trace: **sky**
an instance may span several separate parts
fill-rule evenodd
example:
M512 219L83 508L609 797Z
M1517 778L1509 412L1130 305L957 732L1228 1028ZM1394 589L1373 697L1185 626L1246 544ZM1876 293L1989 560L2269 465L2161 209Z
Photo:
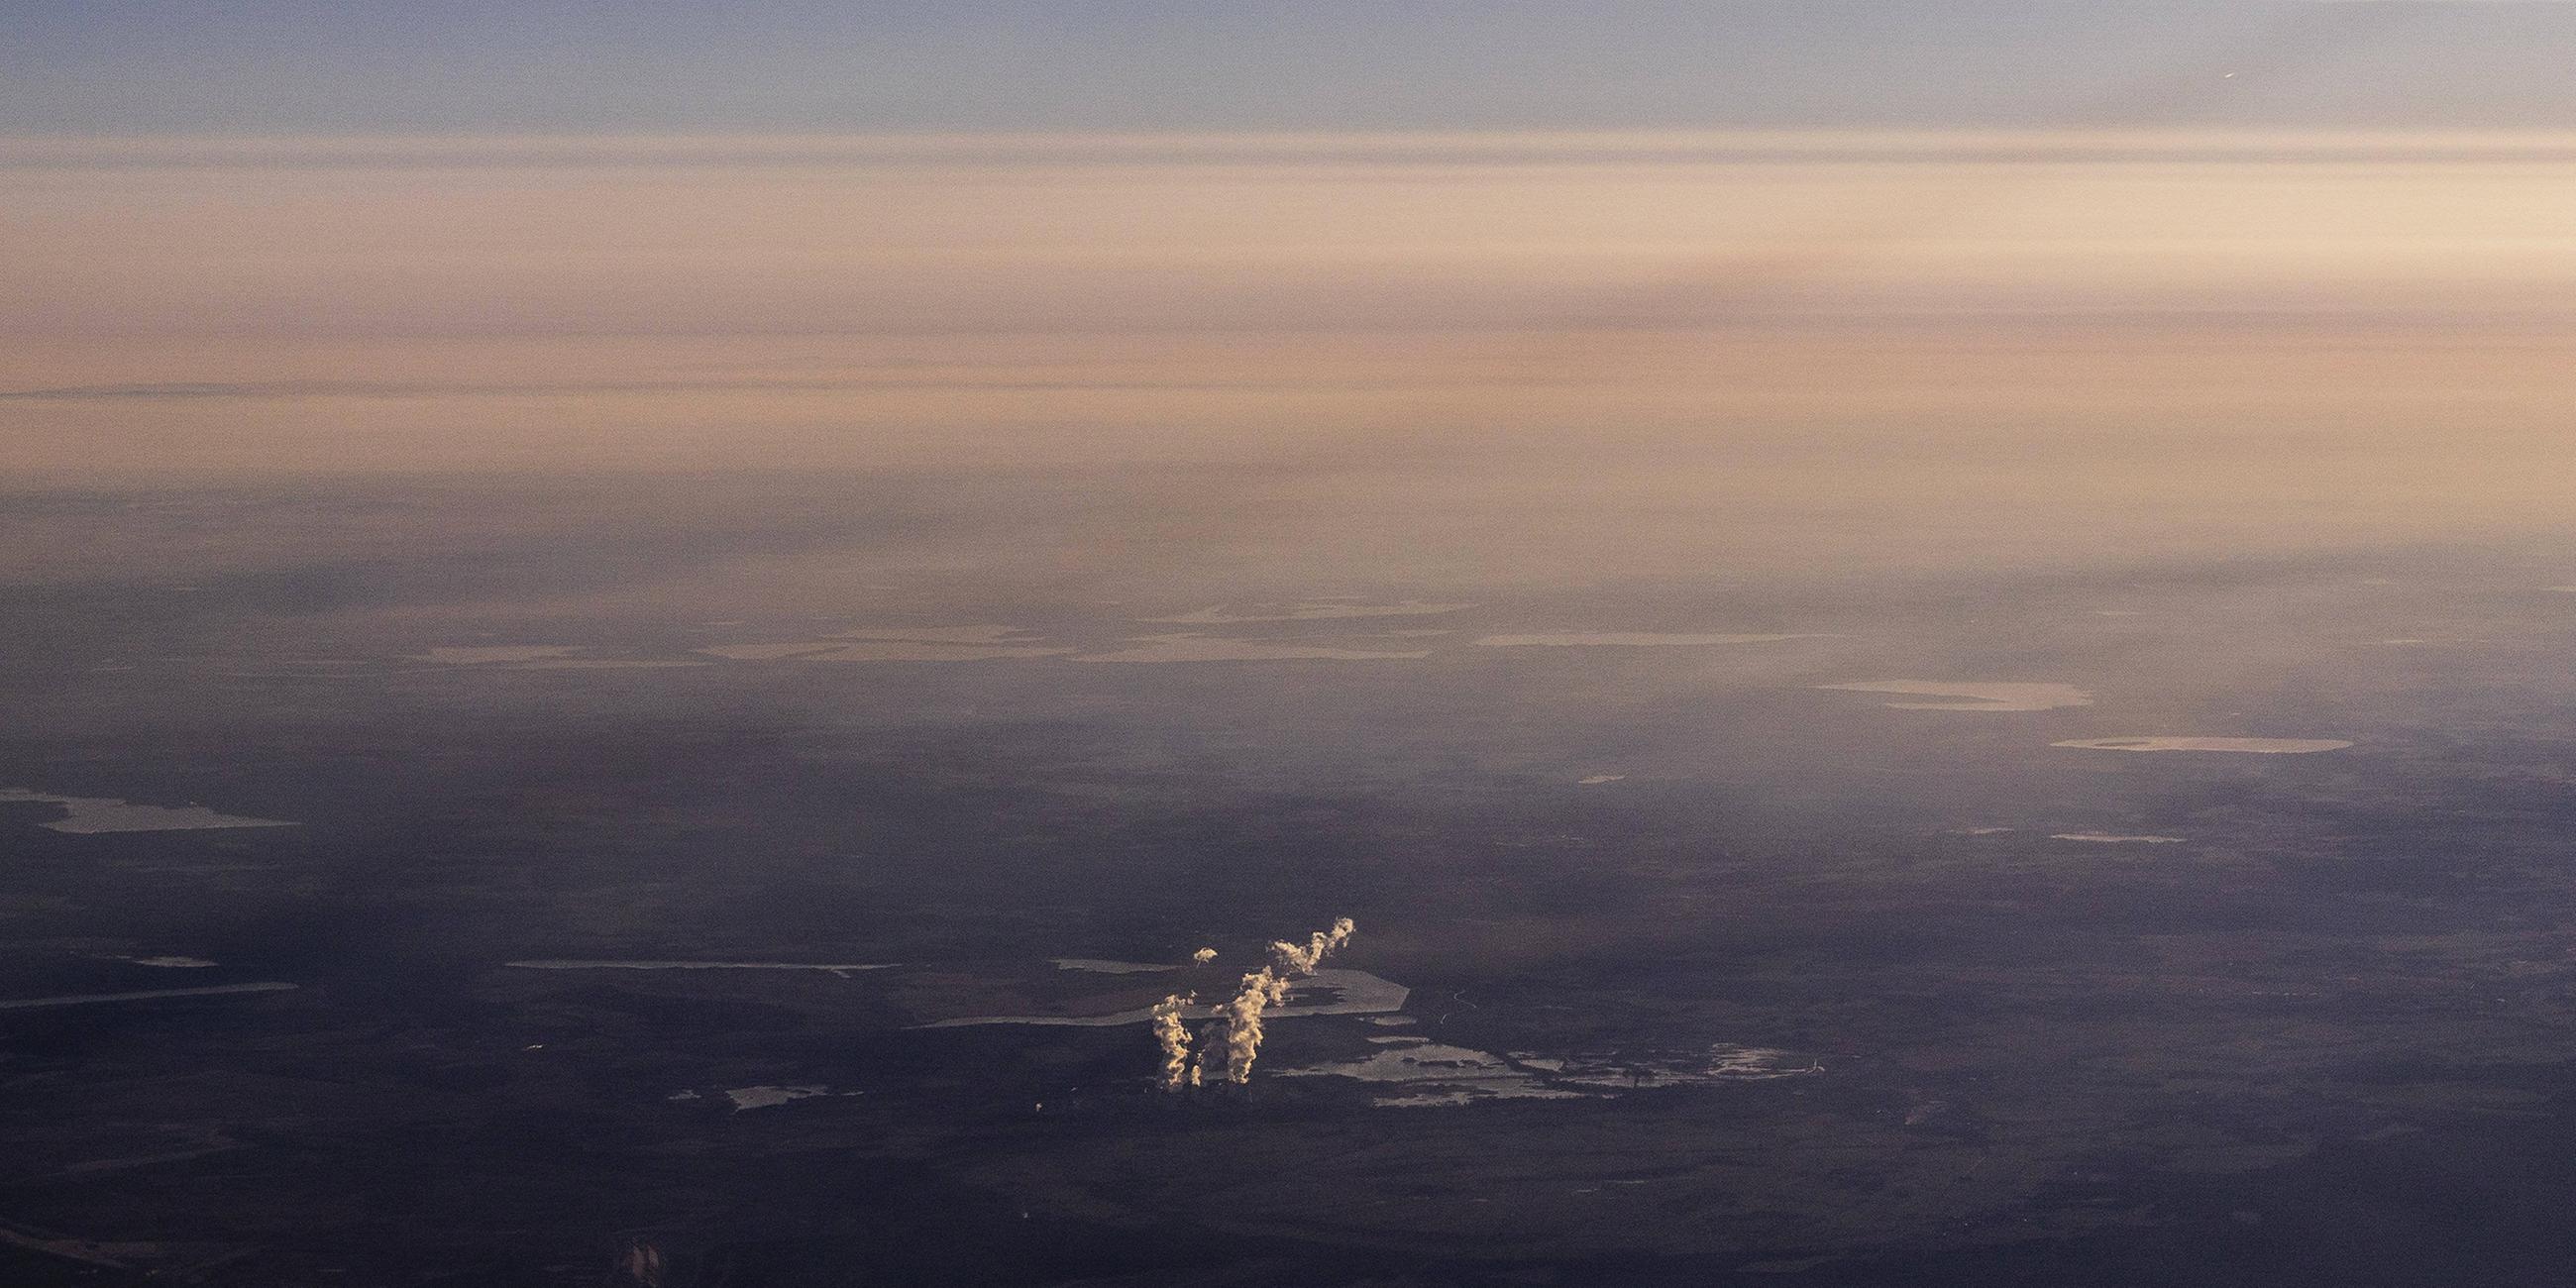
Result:
M1091 4L16 4L0 64L0 487L414 471L1031 470L1220 466L1248 477L1330 461L1317 527L1379 532L1398 515L1448 513L1476 540L1584 554L1592 515L1652 513L1696 531L1711 482L1831 520L1764 526L1790 558L1897 526L1914 552L1947 528L1978 558L2355 533L2395 540L2477 524L2563 528L2565 376L2576 344L2576 5L2502 3Z
M2576 5L2505 0L2083 0L1633 0L1540 4L1519 0L1308 0L1277 4L1055 0L710 4L655 0L384 3L166 0L12 0L0 9L0 131L48 135L708 133L1108 130L1130 131L2219 125L2406 128L2576 128Z

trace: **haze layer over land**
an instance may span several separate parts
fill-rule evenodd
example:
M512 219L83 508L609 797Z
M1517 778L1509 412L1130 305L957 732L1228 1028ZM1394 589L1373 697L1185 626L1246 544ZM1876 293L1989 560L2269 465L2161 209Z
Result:
M14 213L0 279L14 305L0 325L0 436L20 480L180 483L292 471L830 469L876 474L1037 469L1220 470L1225 481L1153 484L1160 511L1297 544L1304 557L1469 573L1891 560L1983 563L2556 529L2564 351L2576 266L2562 215L2576 200L2576 145L2554 135L1598 133L1594 135L0 142L0 197ZM67 552L13 549L30 572Z
M2576 804L2576 401L2576 4L2237 0L1426 0L390 4L35 0L0 25L0 1281L4 1285L156 1285L1591 1284L1804 1288L2576 1282Z

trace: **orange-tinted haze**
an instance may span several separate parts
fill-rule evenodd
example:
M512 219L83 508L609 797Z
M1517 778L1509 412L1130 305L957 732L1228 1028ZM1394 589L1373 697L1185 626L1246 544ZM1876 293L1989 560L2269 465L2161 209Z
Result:
M1457 507L1483 520L1530 497L1642 519L1711 487L1834 489L1833 506L1919 508L1936 525L1942 496L2029 509L2037 536L2201 513L2221 531L2313 521L2397 537L2561 521L2576 294L2576 139L2550 137L1733 135L17 144L0 146L0 444L26 478L468 468L567 469L1074 467L1127 462L1354 462L1329 474L1334 496Z

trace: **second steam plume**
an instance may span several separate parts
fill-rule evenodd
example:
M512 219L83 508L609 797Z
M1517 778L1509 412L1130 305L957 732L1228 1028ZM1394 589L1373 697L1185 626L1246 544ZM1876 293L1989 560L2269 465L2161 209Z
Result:
M1216 1017L1199 1035L1195 1054L1182 1015L1195 996L1170 995L1152 1010L1152 1029L1162 1055L1161 1087L1174 1092L1215 1079L1236 1084L1248 1082L1263 1036L1263 1012L1284 1000L1293 979L1310 976L1328 955L1346 945L1354 933L1354 922L1346 917L1337 919L1329 930L1314 932L1305 942L1275 941L1270 947L1271 964L1244 976L1234 997L1216 1006Z

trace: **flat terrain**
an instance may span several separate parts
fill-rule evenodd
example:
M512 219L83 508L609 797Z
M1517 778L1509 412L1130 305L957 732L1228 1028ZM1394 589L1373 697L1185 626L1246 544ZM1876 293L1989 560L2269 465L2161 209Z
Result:
M1359 574L1249 558L1065 555L1116 486L758 478L525 495L463 479L235 492L22 494L10 502L19 548L76 552L0 582L0 867L0 1282L17 1284L794 1285L961 1283L1801 1284L2566 1283L2576 1261L2562 1200L2576 1179L2576 797L2576 600L2559 593L2576 552L2526 546L2378 548L1961 574L1750 570L1544 583ZM1175 990L1219 997L1264 948L1344 915L1358 938L1275 1019L1249 1085L1165 1095L1144 1024L941 1023L991 1017L1128 1018ZM164 830L61 830L77 807L180 820ZM2120 753L2174 738L2305 754Z

